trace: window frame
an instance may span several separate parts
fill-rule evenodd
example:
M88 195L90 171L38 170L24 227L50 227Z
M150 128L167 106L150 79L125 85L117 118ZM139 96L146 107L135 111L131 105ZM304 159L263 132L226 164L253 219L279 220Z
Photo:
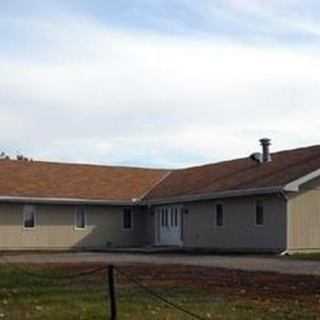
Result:
M78 207L75 209L74 216L74 230L79 231L83 231L87 229L87 208L85 207ZM77 223L78 221L78 213L81 212L84 214L84 227L79 227ZM78 211L81 210L83 211Z
M219 228L223 228L225 225L224 208L224 204L220 202L218 203L216 203L215 208L215 227ZM222 224L218 224L218 207L221 207L221 211L222 217L221 215Z
M124 208L122 212L122 230L125 231L129 231L133 230L134 226L134 212L133 208L127 207L128 208ZM125 214L127 210L130 212L130 227L125 227Z
M23 230L30 231L35 230L37 225L37 211L35 206L27 204L28 205L24 205L23 210L22 220L23 226ZM26 219L26 214L30 211L26 211L29 210L33 213L33 225L32 227L28 227L25 225Z
M255 226L258 227L264 227L265 223L265 210L264 201L261 199L259 199L255 201ZM262 213L262 223L257 223L258 221L258 217L259 211L258 213L258 208L261 208L262 210L263 211L259 213Z

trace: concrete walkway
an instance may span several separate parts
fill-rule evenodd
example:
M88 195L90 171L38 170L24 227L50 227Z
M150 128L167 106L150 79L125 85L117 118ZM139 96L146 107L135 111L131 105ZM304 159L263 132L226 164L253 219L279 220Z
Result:
M283 257L271 256L257 256L235 255L226 256L224 255L203 255L173 254L145 254L123 253L104 253L85 252L81 253L64 253L42 254L38 254L0 255L0 263L22 263L26 264L31 263L99 263L126 264L165 264L188 265L214 267L250 271L257 271L276 272L290 274L294 274L315 275L320 276L320 261L308 261L294 260Z

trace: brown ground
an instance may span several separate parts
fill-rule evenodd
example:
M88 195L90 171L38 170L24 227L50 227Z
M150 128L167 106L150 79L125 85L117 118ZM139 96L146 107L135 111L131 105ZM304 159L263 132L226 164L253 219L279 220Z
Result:
M230 300L237 299L252 301L261 305L279 305L284 304L288 305L293 304L302 305L320 313L320 277L305 275L289 275L276 273L262 272L252 272L214 268L189 266L157 265L130 265L126 266L120 266L119 270L138 279L145 285L149 287L164 288L185 288L206 289L210 294ZM91 270L100 265L86 264L85 265L73 264L56 265L50 264L47 268L62 269L66 272L70 270L70 274ZM118 272L117 274L117 285L119 288L128 286L128 280ZM96 281L99 277L103 282L106 278L106 272L102 271L93 276ZM43 268L43 266L34 266L34 268Z

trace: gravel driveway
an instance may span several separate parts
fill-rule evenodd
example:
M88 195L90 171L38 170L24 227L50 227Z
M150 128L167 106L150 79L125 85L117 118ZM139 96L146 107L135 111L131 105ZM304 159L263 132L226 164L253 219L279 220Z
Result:
M37 254L1 255L0 262L5 263L101 263L124 264L134 264L138 263L147 264L166 264L189 265L213 267L251 271L266 271L293 274L297 274L320 275L320 261L306 261L294 260L283 257L269 256L257 256L235 255L230 256L208 255L167 254L145 254L123 253L103 253L84 252L80 253L65 253L43 254Z

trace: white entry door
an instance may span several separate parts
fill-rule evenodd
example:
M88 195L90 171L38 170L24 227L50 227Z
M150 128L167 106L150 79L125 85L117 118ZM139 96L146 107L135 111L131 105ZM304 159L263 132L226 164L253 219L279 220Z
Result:
M159 229L159 245L171 245L178 246L182 244L181 237L181 226L182 222L181 215L181 207L175 206L170 207L162 207L157 210L158 215Z

